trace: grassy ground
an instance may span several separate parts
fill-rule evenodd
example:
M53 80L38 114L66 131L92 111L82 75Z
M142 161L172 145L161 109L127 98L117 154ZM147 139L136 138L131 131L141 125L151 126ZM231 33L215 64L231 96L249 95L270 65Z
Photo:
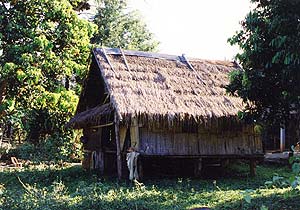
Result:
M0 209L39 209L43 210L48 209L57 209L61 210L68 209L188 209L205 206L214 209L260 209L263 204L270 209L300 209L300 194L299 189L292 190L288 187L284 188L278 188L274 187L268 188L264 186L265 181L271 180L275 173L287 177L290 170L286 167L278 166L265 166L259 165L257 168L258 175L254 178L248 177L248 166L242 163L233 166L225 171L221 177L216 176L212 179L205 178L203 179L159 179L145 180L143 184L141 183L132 184L125 181L118 183L115 178L99 177L96 174L84 172L80 166L72 166L67 164L63 166L55 165L45 165L41 164L33 166L28 166L21 170L17 170L1 169L0 176ZM248 189L253 189L254 191L250 192L252 199L251 203L247 203L244 198L243 192Z

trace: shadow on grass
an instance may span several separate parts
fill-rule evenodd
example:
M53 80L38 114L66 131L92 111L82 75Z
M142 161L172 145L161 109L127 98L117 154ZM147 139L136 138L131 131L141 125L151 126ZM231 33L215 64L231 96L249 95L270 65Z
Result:
M0 181L4 184L9 186L11 185L15 185L19 182L18 177L23 181L29 184L33 184L37 183L43 186L51 184L54 181L62 180L65 181L88 178L92 174L86 172L82 170L80 166L77 166L61 168L57 165L53 166L49 166L43 165L44 166L36 165L38 166L33 166L29 168L17 169L9 169L9 168L4 171L0 173Z
M147 187L154 185L163 189L168 188L176 183L176 186L188 187L193 186L198 190L213 188L215 184L220 188L227 190L246 189L252 189L261 186L267 181L271 180L275 173L280 174L283 176L288 177L289 173L289 169L286 167L282 167L266 165L257 165L257 177L250 177L248 165L244 163L238 163L224 170L212 168L208 168L204 175L199 178L179 178L149 177L143 181ZM18 176L23 182L30 184L37 184L42 187L50 185L55 181L61 181L73 187L78 182L85 181L83 182L92 183L104 180L112 184L116 182L116 177L103 176L105 177L98 176L96 172L87 172L81 169L81 165L70 166L48 165L37 165L35 166L31 166L20 171L5 171L0 173L0 183L10 186L19 186ZM126 184L126 180L121 183Z
M252 204L248 205L244 204L240 191L247 189L255 189L262 185L265 181L270 180L275 172L284 174L286 169L278 168L270 166L260 166L257 168L258 176L254 178L248 177L248 167L245 163L228 169L223 173L216 171L210 171L215 175L213 180L211 177L205 177L201 179L179 178L167 179L147 179L142 183L133 184L125 181L117 182L115 177L101 177L94 173L89 173L82 170L81 166L70 166L66 167L41 165L27 168L22 171L5 171L0 173L0 183L4 186L1 193L0 187L0 209L188 209L194 207L198 207L209 206L215 209L255 209L262 203L266 202L270 205L274 203L282 204L283 207L289 206L289 202L277 202L285 196L281 194L276 194L265 197L259 197L254 199ZM287 199L299 199L298 195ZM23 182L25 186L23 186L19 179Z
M273 193L268 193L268 195L261 194L257 194L255 198L252 199L250 203L248 203L244 200L243 199L239 200L228 201L222 202L216 205L214 209L226 210L233 209L261 209L263 206L270 210L283 210L281 209L290 210L294 210L299 209L300 205L300 194L299 190L294 190L288 191L281 193L277 193L276 194L275 189Z

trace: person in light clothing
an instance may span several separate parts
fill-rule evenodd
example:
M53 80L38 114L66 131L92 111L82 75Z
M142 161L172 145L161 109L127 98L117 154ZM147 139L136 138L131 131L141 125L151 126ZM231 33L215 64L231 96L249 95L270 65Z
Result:
M137 153L133 147L130 147L128 150L127 156L126 158L127 164L129 171L129 179L132 181L134 179L138 180L139 179L137 163L138 158L139 154L138 151Z

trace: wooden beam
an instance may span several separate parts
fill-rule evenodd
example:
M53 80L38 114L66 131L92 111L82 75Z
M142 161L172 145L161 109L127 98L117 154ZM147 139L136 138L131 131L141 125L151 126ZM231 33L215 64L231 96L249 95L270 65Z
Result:
M114 73L116 73L116 72L112 64L109 59L107 53L106 55L106 51L105 48L102 48L102 50L103 54L109 65Z
M117 154L117 167L118 179L121 180L122 176L122 160L121 153L120 140L119 123L119 119L117 114L116 111L114 116L115 126L115 136L116 140Z
M120 51L122 55L124 62L128 71L130 72L130 69L125 55L122 49L120 47Z
M94 126L89 127L93 129L96 128L100 128L110 126L114 124L115 123L111 122L109 123L95 126Z
M191 70L195 73L197 78L205 85L207 84L203 81L198 73L193 67L188 60L184 54L182 54L181 60L186 63Z
M263 160L264 156L264 154L256 154L250 155L252 154L246 155L229 155L225 154L213 155L157 155L145 154L141 153L141 156L143 156L143 158L180 158L187 159L204 158L219 158L236 159L243 159L248 160L252 159L259 160Z
M182 58L181 56L183 62L185 62L191 70L195 71L195 70L186 57L185 54L182 54Z

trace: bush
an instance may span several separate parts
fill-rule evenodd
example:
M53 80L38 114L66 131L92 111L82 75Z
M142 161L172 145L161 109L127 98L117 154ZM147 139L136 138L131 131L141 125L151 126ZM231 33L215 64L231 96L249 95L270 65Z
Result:
M80 162L82 155L81 149L81 145L74 136L66 135L53 134L52 136L48 136L45 140L36 145L30 142L26 142L14 149L9 152L10 156L15 156L19 158L24 159L40 162L41 161L59 161Z
M30 143L26 142L13 149L10 153L11 156L15 156L22 159L34 159L34 157L36 153L36 149L34 145Z
M0 148L0 160L2 156L6 156L12 148L11 144L7 143L1 143Z

